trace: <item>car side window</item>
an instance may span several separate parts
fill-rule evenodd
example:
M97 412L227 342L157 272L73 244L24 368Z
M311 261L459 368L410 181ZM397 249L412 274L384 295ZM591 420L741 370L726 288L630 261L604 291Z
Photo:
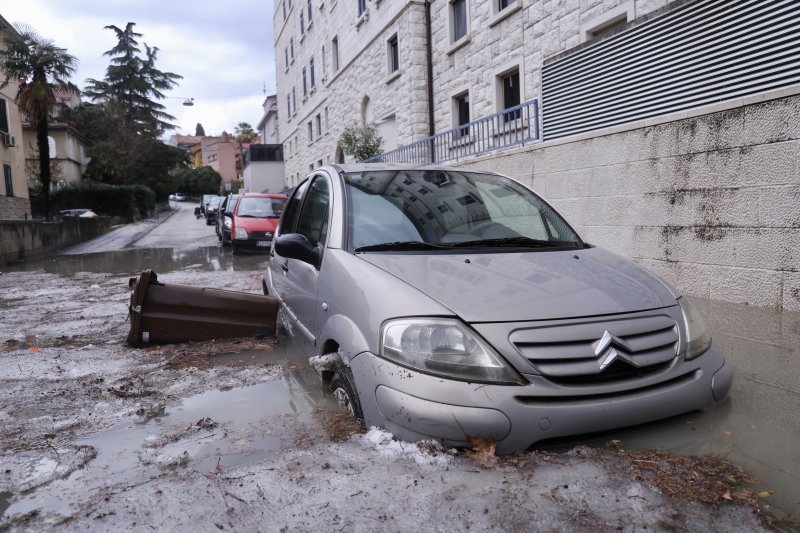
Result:
M330 199L329 187L327 181L324 177L317 176L311 183L300 213L296 232L302 234L313 244L324 244L326 240L328 225L328 207Z
M297 224L297 220L300 213L300 207L304 196L309 184L309 180L306 180L298 186L294 193L290 198L284 211L280 226L280 234L294 233Z

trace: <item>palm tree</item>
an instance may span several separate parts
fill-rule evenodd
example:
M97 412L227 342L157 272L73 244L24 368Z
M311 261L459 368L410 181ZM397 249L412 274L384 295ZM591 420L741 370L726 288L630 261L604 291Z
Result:
M259 139L259 134L255 132L250 124L246 122L240 122L234 127L235 141L237 142L240 153L240 161L242 176L243 176L245 164L245 158L243 144L247 143L248 144L253 143Z
M5 41L6 49L0 51L0 72L4 72L6 79L0 87L6 87L11 80L19 80L19 87L15 101L26 118L35 129L39 156L40 180L45 203L45 217L50 218L50 194L51 174L50 153L48 139L49 122L56 103L56 90L78 94L78 88L68 80L77 68L77 59L62 48L57 47L51 40L44 38L31 28L23 25L15 25L15 30L8 33Z

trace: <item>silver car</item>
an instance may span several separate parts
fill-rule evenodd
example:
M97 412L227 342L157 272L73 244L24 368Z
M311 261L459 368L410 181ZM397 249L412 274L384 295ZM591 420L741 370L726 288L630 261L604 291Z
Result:
M632 425L710 407L726 398L732 383L732 370L712 341L696 311L673 287L630 261L583 241L557 212L523 184L497 174L449 168L366 164L323 167L313 172L292 194L282 217L264 279L264 291L278 298L297 339L302 340L337 397L369 426L380 426L404 440L438 439L451 446L469 446L472 436L493 439L499 453L525 450L538 441Z

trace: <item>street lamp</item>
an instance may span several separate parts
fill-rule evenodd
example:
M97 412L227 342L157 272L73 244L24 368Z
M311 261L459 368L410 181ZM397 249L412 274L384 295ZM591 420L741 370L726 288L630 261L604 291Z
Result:
M182 105L187 106L193 106L194 104L193 102L194 98L186 98L183 103Z

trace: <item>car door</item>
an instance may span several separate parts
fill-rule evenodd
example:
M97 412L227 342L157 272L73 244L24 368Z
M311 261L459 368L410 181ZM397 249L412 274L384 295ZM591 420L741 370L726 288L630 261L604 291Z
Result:
M314 342L316 338L317 322L317 293L320 270L315 266L300 260L281 257L275 252L273 246L273 255L270 264L273 286L289 312L299 325L309 341ZM330 184L328 178L322 175L316 175L299 187L287 206L286 217L282 223L280 234L297 233L303 235L313 244L324 248L327 240L327 233L329 222Z

